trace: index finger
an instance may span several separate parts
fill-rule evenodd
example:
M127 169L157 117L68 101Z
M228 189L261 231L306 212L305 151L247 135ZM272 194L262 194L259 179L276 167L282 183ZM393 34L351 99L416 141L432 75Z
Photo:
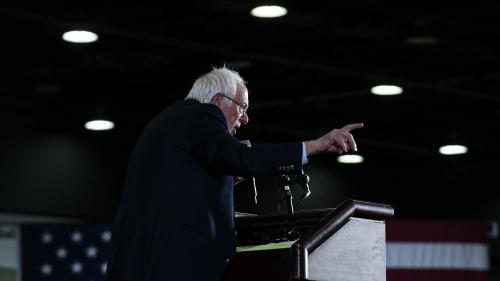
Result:
M361 128L365 125L362 123L354 123L356 124L351 124L345 125L345 126L341 128L341 130L349 132L352 130Z

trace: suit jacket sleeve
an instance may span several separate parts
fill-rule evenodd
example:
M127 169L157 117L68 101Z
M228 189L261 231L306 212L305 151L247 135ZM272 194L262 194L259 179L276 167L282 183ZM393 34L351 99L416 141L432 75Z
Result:
M229 133L228 129L227 122L221 110L217 106L205 104L204 110L200 110L191 120L189 136L189 148L194 157L209 169L219 173L236 176L243 176L247 177L252 176L273 175L293 172L302 169L302 143L298 142L277 144L260 144L249 147L241 143Z

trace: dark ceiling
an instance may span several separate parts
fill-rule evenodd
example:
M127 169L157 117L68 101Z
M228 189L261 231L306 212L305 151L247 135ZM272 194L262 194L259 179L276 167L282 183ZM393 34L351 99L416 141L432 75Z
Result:
M338 164L333 156L318 156L310 159L311 175L317 170L334 174L331 186L343 190L335 201L306 205L314 209L349 197L394 205L398 217L464 218L497 219L500 214L499 174L500 114L500 41L499 32L500 4L495 1L457 3L414 1L305 1L281 2L289 10L286 16L273 19L254 18L248 13L259 1L185 1L181 4L155 3L84 3L70 8L63 1L17 2L0 4L1 118L3 131L0 200L0 212L33 212L110 218L117 204L128 156L142 128L161 109L186 95L197 76L224 64L238 71L247 80L250 93L250 123L239 132L240 138L260 142L307 140L347 123L364 122L366 127L354 133L365 163L349 166ZM72 29L88 29L99 34L99 41L91 44L72 44L61 40L62 33ZM116 122L116 128L109 132L90 132L83 128L84 121L104 116ZM394 84L404 88L403 95L384 97L370 94L370 87L381 84ZM438 146L452 143L468 145L469 154L445 157L438 153ZM329 178L319 188L312 176L311 187L319 197ZM58 211L73 208L83 211Z

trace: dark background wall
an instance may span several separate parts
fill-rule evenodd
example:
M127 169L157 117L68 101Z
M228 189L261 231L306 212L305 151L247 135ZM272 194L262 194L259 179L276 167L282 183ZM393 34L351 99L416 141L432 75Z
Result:
M13 136L3 141L3 156L0 163L0 173L2 192L0 203L3 211L77 217L101 220L112 220L119 201L129 155L133 146L133 141L118 146L113 133L100 132L96 134L89 132L87 136L80 138L59 134ZM499 208L493 195L496 191L494 185L496 174L484 175L479 168L467 167L462 158L448 159L421 160L416 156L413 163L401 164L396 157L393 163L378 163L369 159L363 164L338 164L335 155L312 156L305 170L310 177L311 196L300 205L300 209L332 208L347 198L383 203L395 206L397 218L476 219L494 220ZM259 195L259 205L254 205L248 191L248 181L235 186L236 211L262 214L275 212L278 201L284 194L278 177L261 177L256 179ZM293 188L296 200L302 195L302 188L296 184ZM482 209L477 209L476 204L480 204ZM434 171L440 166L439 172Z

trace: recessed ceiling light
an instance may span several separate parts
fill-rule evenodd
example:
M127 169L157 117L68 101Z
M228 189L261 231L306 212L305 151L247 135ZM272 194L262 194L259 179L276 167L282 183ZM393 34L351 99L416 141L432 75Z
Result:
M467 153L468 149L466 146L460 145L446 145L439 148L439 152L444 155L452 155L463 154Z
M92 32L88 31L79 30L75 30L73 31L69 31L64 33L62 37L64 41L75 43L89 43L94 42L98 40L98 35Z
M287 9L283 7L279 6L260 6L251 10L251 14L256 17L265 18L272 18L279 17L283 16L287 14Z
M364 159L361 155L349 154L347 155L341 155L337 157L337 161L340 163L349 164L354 164L361 163L365 160Z
M93 120L85 123L85 128L89 130L99 131L106 130L110 130L114 128L114 123L110 121L106 120Z
M376 95L385 95L383 96L390 95L398 95L402 93L403 91L404 90L400 87L392 85L380 85L371 88L371 93L375 94Z

